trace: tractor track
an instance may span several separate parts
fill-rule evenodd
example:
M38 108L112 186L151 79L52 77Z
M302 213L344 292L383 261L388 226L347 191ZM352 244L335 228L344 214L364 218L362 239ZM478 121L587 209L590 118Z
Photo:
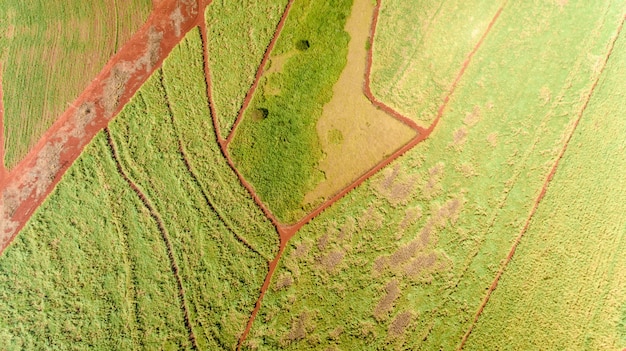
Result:
M382 0L377 0L372 19L366 67L364 74L365 83L363 92L375 106L415 130L418 134L406 144L372 168L300 220L294 224L284 224L279 221L259 197L254 188L241 174L234 163L228 151L228 146L235 134L238 126L252 98L264 71L264 67L271 53L273 47L281 32L294 0L290 0L287 5L279 23L267 48L262 59L253 83L244 100L229 135L225 139L220 135L219 123L212 94L211 74L206 41L207 39L206 27L202 25L201 32L204 49L205 80L207 84L208 103L213 123L216 138L223 155L243 186L247 189L253 199L276 228L280 238L280 245L277 255L269 264L269 269L250 317L237 345L239 351L249 333L260 308L263 298L271 282L272 277L289 240L306 224L351 191L359 186L369 178L430 136L441 118L457 86L475 54L499 17L506 4L506 0L495 14L487 28L466 58L451 85L438 110L435 118L428 128L421 127L414 121L398 112L375 97L371 90L370 79L373 60L373 49L377 23Z
M160 83L163 89L164 97L170 117L170 122L176 138L178 146L178 151L188 173L192 179L195 185L199 190L204 200L211 211L216 214L219 219L234 237L238 241L250 250L260 256L269 261L267 257L261 253L243 237L236 232L233 227L231 222L227 220L214 204L200 182L194 170L188 157L182 140L176 126L176 120L171 105L166 86L164 81L165 77L163 70L160 70L159 77Z
M111 155L116 163L117 169L119 173L129 186L136 194L139 198L157 224L163 241L165 245L170 263L170 267L177 283L178 293L180 301L180 305L183 315L186 327L189 334L189 339L194 349L199 350L191 323L189 310L185 295L183 282L178 264L176 260L173 245L166 227L161 216L154 206L145 194L133 180L129 176L123 168L116 144L108 127L104 129Z

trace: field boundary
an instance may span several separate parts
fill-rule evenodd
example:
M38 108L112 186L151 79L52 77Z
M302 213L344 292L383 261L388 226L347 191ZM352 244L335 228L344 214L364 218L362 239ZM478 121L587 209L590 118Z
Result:
M281 32L294 0L289 0L280 21L266 50L252 85L247 93L234 125L226 139L221 136L219 130L219 123L215 108L212 91L212 83L208 49L206 23L201 28L201 33L204 51L205 80L207 84L208 103L217 140L223 155L241 183L247 190L256 203L275 226L280 238L279 251L273 260L269 262L269 270L245 329L240 338L237 347L237 351L241 349L246 338L260 309L263 298L271 282L272 277L289 240L306 224L370 177L420 143L428 138L435 128L442 116L457 86L474 56L491 30L506 5L506 0L502 3L478 41L463 62L459 71L452 82L437 112L437 116L428 128L424 128L376 98L370 88L370 79L373 60L373 50L375 33L382 0L377 0L372 17L366 68L364 75L364 93L373 105L417 131L417 135L406 144L387 157L294 224L287 224L281 223L261 200L251 184L246 180L236 167L228 151L228 145L231 141L262 76L265 64L269 58L272 48Z
M195 172L187 155L186 150L176 126L175 118L173 110L171 106L170 100L164 80L165 80L165 75L162 69L159 78L164 93L164 97L170 116L170 121L178 146L178 151L187 171L195 185L199 189L202 196L211 211L216 214L219 220L223 223L226 228L234 237L238 241L250 250L268 261L270 259L261 253L244 238L237 233L234 229L231 222L227 220L218 208L214 205L209 196L200 182Z
M207 7L212 0L161 0L156 3L146 22L123 46L109 61L89 85L43 135L28 153L26 157L0 179L0 255L7 248L32 215L58 183L71 164L75 161L95 135L105 127L120 111L147 79L161 66L164 59L192 28L199 25L199 7ZM173 12L181 15L172 16Z
M147 196L130 177L123 168L116 144L108 127L105 127L104 131L111 154L116 164L116 167L119 173L131 189L133 190L150 213L151 217L155 220L166 248L172 273L176 280L179 292L180 306L182 310L185 324L189 334L189 338L195 350L199 350L191 323L189 310L185 295L183 283L179 267L176 261L174 250L169 234L163 220L158 212Z
M522 238L529 228L531 221L547 191L549 185L555 174L558 167L559 163L563 156L572 137L575 132L593 94L598 84L613 50L614 46L622 31L626 19L626 15L624 15L617 28L616 34L611 39L600 70L589 91L581 108L578 113L564 144L556 158L540 189L539 194L534 202L529 214L522 229L514 241L508 254L497 273L474 317L472 323L463 337L458 348L459 351L463 349L477 322L485 307L489 301L492 293L496 289L500 279L513 257Z

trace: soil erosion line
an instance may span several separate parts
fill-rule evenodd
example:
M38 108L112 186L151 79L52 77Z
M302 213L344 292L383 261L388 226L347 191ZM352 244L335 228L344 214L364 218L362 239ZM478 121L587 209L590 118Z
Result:
M169 234L160 215L145 194L128 175L122 166L119 154L111 133L107 126L104 130L112 156L116 164L118 172L140 199L143 204L149 211L151 215L157 224L164 243L166 247L172 273L174 276L178 287L180 303L183 314L186 327L189 333L189 340L197 351L198 347L191 323L189 311L179 267L176 261L173 246L171 242Z
M275 44L284 26L285 22L294 0L289 0L287 4L271 40L268 45L258 68L252 85L246 95L237 117L225 142L227 146L232 140L236 130L243 117L244 113L252 99L253 95L264 72L264 69Z
M611 39L600 70L596 77L572 126L559 153L556 158L550 171L547 175L538 195L534 203L523 227L514 242L508 254L497 273L474 317L472 323L463 337L457 350L462 350L493 292L497 287L498 283L506 268L512 259L522 238L529 228L531 221L547 191L549 185L557 170L560 161L565 153L569 143L578 126L581 119L598 84L613 50L615 44L622 31L626 19L626 15L624 15L617 28L616 34Z
M224 156L242 184L249 192L257 204L276 227L280 237L280 247L277 255L270 263L268 272L253 311L237 346L237 351L241 348L252 326L261 305L264 295L270 284L273 274L285 248L290 239L307 223L373 175L430 136L444 112L461 79L475 54L478 50L498 19L505 5L506 1L499 8L479 40L475 45L462 64L459 73L457 74L439 108L435 119L427 130L419 126L412 120L396 111L389 106L375 98L370 89L370 80L373 56L372 54L373 44L380 6L382 0L378 0L373 14L371 34L369 40L370 48L368 52L366 71L364 75L365 82L364 87L364 92L373 104L389 114L410 126L418 132L417 136L360 177L299 221L291 226L280 223L259 198L254 189L244 178L235 166L227 150L227 143L220 141L220 147ZM212 108L212 90L208 58L205 52L205 70L209 103L210 108ZM211 114L217 139L220 140L217 117L212 109ZM283 26L279 26L276 30L274 37L278 36ZM289 5L282 17L286 18L289 11ZM253 90L260 77L259 75L251 90ZM234 127L229 137L231 139L234 132ZM270 55L268 50L265 55ZM249 90L248 96L252 96ZM205 39L206 34L202 34Z
M71 105L44 134L22 161L0 179L0 254L5 250L36 209L54 188L65 172L95 135L112 120L153 72L161 66L163 60L180 41L190 29L198 24L199 5L198 1L178 0L160 0L153 10L146 22L119 51L110 60L90 84ZM199 3L208 4L209 1Z
M269 261L269 259L262 254L255 248L244 238L235 231L230 221L225 218L219 209L215 206L199 180L195 172L187 155L184 145L177 128L174 114L164 80L165 79L163 70L160 70L160 76L159 74L160 83L163 89L165 101L167 106L173 131L178 144L178 151L189 175L192 179L195 185L200 191L205 202L211 211L216 214L219 220L223 223L226 228L239 242L258 255Z

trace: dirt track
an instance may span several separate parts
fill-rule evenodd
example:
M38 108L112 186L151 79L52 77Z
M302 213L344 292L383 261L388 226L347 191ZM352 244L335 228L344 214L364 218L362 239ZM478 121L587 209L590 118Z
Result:
M254 81L246 96L230 134L224 139L219 132L219 123L215 112L208 55L206 51L204 57L208 99L217 140L224 156L244 187L249 191L253 199L275 226L280 237L280 246L277 255L269 264L269 270L252 313L237 346L238 351L243 344L252 326L256 316L261 306L262 300L270 284L274 272L288 242L303 226L373 175L424 140L428 138L440 120L459 82L466 70L472 58L488 34L504 8L504 3L498 10L485 31L466 58L438 110L436 118L428 128L420 127L413 121L377 99L371 92L370 79L373 57L374 38L381 4L382 0L378 0L374 11L369 39L370 48L368 52L366 70L364 74L364 93L375 106L417 131L417 136L357 179L295 224L287 225L280 223L277 219L261 200L250 183L249 184L235 166L227 148L229 143L232 139L259 82L262 75L265 64L269 58L271 50L283 27L294 0L290 0L287 5L270 43L262 59ZM206 29L202 26L202 35L205 49L206 47Z
M108 63L86 89L60 117L19 164L9 173L0 179L0 255L35 211L60 180L63 174L97 133L104 128L129 100L150 75L161 65L163 60L190 29L197 25L202 18L199 9L209 4L211 0L160 0L156 5L147 21Z
M146 195L139 187L129 176L127 172L123 168L117 148L110 131L108 127L104 129L111 155L115 162L118 171L130 188L134 191L155 221L157 225L166 248L171 270L175 278L177 285L180 304L184 319L186 328L189 334L189 339L196 351L198 347L191 322L189 310L185 295L184 287L178 264L176 260L174 251L170 236L166 228L162 218Z
M621 21L613 38L612 38L598 74L585 98L584 102L570 131L564 144L556 158L551 169L544 182L529 214L522 229L513 243L509 253L497 273L474 317L472 323L463 337L459 346L458 350L462 350L466 343L472 331L490 298L506 268L512 259L519 244L522 238L527 231L540 203L545 195L549 185L553 177L573 135L577 128L581 119L596 88L608 61L613 51L614 45L621 33L626 19L625 15Z

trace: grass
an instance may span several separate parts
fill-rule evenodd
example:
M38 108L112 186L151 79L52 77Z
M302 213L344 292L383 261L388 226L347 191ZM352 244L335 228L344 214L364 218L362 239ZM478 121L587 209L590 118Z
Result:
M331 2L299 1L294 4L281 34L272 53L272 57L291 54L280 71L264 77L229 148L236 165L253 186L260 197L282 222L292 222L300 218L307 209L302 207L304 195L323 179L323 174L316 168L323 155L316 131L316 122L321 115L323 106L331 99L333 87L345 65L349 36L344 30L345 22L351 7L351 0L336 0ZM309 41L309 48L303 51L297 49L298 43L303 40ZM262 108L268 111L266 119L253 118ZM280 89L279 95L264 90L266 84Z
M433 2L421 1L383 0L380 12L374 47L374 65L372 71L372 91L382 101L393 107L402 114L413 119L420 125L428 127L436 117L440 102L447 92L467 55L472 49L486 28L502 1L479 2L471 1L457 1Z
M213 95L220 124L220 132L222 136L226 137L230 131L247 92L252 84L258 67L286 5L287 0L239 0L235 1L215 0L206 8L206 17L208 37L207 47L209 55L213 87Z
M350 36L346 65L334 86L332 99L324 105L322 114L316 124L316 130L324 157L316 167L324 173L324 179L318 183L314 189L306 194L303 203L307 205L316 205L336 194L416 136L416 131L407 125L373 105L364 93L364 83L367 53L365 45L368 41L374 7L369 0L354 0L345 28Z
M42 0L30 1L8 0L0 8L0 34L0 60L4 69L3 80L5 112L5 134L6 164L9 169L17 164L45 131L78 95L124 42L143 24L151 8L151 0L116 1L46 1Z
M468 340L466 350L505 349L578 349L617 350L626 347L626 277L623 272L626 261L626 222L624 207L626 196L622 184L626 162L623 156L624 143L621 137L626 131L626 122L620 118L626 111L623 99L626 90L621 82L626 78L626 37L621 33L599 84L595 91L544 198L535 215L513 258Z
M34 216L17 240L0 259L0 289L4 301L0 309L0 335L8 349L83 348L108 349L187 349L191 346L171 259L177 266L192 329L200 349L233 349L245 325L267 271L268 257L274 257L279 236L243 188L219 151L210 119L203 76L202 47L199 32L196 28L176 47L159 72L151 77L108 128L119 157L115 162L104 134L98 135ZM145 206L117 169L117 162L127 177L144 195L149 206ZM156 218L163 222L164 233L157 224Z
M68 171L64 179L41 207L0 260L0 289L3 302L0 306L0 338L6 350L38 349L132 349L138 347L173 349L189 346L180 308L177 304L177 290L167 262L167 254L156 225L137 197L118 174L102 133L90 145L84 154Z
M624 9L619 2L605 1L594 6L572 3L562 8L555 4L509 3L467 70L435 132L425 141L305 226L288 246L246 345L248 349L409 349L413 350L456 349L511 245L523 226L544 179L556 158L594 80L599 74L597 63L604 56Z

